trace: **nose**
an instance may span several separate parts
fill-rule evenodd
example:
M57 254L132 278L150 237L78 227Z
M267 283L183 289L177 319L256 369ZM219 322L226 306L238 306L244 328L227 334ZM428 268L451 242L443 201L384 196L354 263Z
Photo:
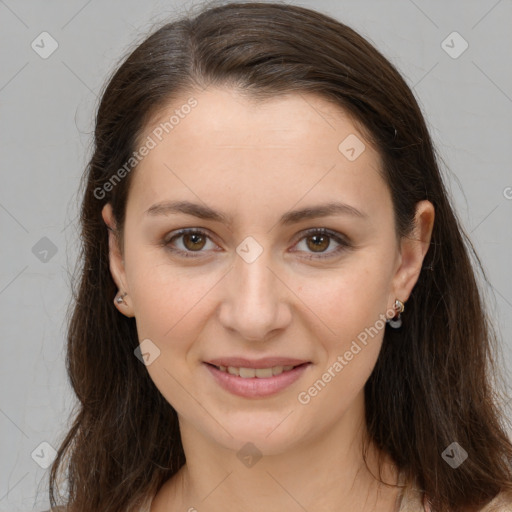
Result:
M264 250L260 256L254 261L248 262L237 255L233 267L224 280L223 287L222 302L219 309L219 319L225 328L236 333L238 337L251 341L264 341L279 331L284 329L290 324L292 316L289 300L292 293L285 284L286 280L284 274L271 268L269 251Z

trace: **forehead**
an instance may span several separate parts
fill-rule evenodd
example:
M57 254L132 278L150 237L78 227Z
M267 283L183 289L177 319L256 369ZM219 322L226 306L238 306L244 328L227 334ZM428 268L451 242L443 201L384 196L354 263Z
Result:
M268 201L283 199L287 203L307 195L312 199L328 191L359 195L365 188L369 200L372 193L382 193L384 183L380 175L380 157L373 147L366 141L349 115L338 106L315 94L294 93L257 101L242 95L231 89L211 87L202 92L195 92L178 97L149 122L140 140L152 140L154 146L142 160L134 173L130 194L134 194L140 206L184 193L199 196L201 200L224 198L240 201L265 192Z
M177 143L182 143L192 135L192 131L203 135L207 132L210 136L202 142L208 146L211 140L218 147L222 146L231 147L237 142L268 147L280 147L288 142L292 147L297 148L297 141L304 143L305 138L316 145L333 146L331 137L324 138L330 132L335 142L346 130L363 138L350 115L340 106L315 93L300 92L281 94L263 99L259 99L231 88L218 88L211 86L204 91L184 94L152 116L145 130L145 136L154 132L157 139L172 139Z

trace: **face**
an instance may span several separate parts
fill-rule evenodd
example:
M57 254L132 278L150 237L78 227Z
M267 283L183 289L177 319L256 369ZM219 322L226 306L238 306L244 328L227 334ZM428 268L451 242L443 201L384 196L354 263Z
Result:
M176 101L148 126L142 140L156 143L133 172L127 206L122 254L111 235L111 272L120 289L126 293L125 304L117 306L123 314L135 317L142 352L149 352L147 370L163 396L178 412L181 429L189 429L222 446L235 449L251 440L263 453L276 453L320 437L344 418L360 413L364 386L376 362L382 341L386 316L390 318L396 297L405 302L417 279L428 243L428 226L417 232L423 243L397 242L390 193L380 174L380 158L342 109L313 94L293 94L255 103L228 89L208 89L193 96L197 101L164 137L159 123L170 118L188 100ZM109 204L102 211L106 224L114 224Z

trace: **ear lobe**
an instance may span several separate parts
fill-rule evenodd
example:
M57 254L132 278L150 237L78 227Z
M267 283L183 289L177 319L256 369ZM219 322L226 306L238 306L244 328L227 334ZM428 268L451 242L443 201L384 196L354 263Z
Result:
M430 246L431 237L435 218L435 211L433 205L428 200L424 200L417 203L415 218L415 227L412 234L408 237L404 237L401 242L400 257L401 262L394 279L395 283L395 297L404 302L408 299L418 279L422 269L424 258Z
M113 298L113 301L116 307L120 312L129 317L134 317L128 297L129 293L124 264L124 258L120 250L116 227L111 205L112 204L108 203L103 207L102 216L108 230L109 244L109 266L112 277L118 288L124 296L123 302L119 303Z

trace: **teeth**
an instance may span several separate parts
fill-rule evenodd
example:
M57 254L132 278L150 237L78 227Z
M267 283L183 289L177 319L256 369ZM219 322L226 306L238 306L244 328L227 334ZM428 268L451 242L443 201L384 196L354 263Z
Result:
M256 376L256 369L252 368L245 368L241 367L243 368L239 368L239 376L243 378L252 378Z
M274 376L279 375L284 372L292 370L295 367L292 365L288 365L284 366L276 366L268 368L248 368L240 367L240 368L229 366L217 366L216 368L224 372L244 378L268 378Z
M272 369L273 368L266 368L264 369L255 369L255 376L259 378L265 378L272 377L273 374Z
M277 366L272 368L272 373L273 375L277 375L281 374L284 370L284 367L282 366Z

